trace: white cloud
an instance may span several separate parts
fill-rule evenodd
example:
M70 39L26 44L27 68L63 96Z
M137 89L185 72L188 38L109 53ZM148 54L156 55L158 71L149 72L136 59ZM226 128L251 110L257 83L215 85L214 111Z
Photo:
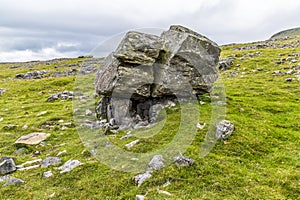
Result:
M35 60L47 60L57 58L69 58L78 56L78 52L69 52L63 53L59 52L52 48L46 48L36 52L30 50L16 51L5 52L1 52L0 57L0 61L3 62L19 62Z

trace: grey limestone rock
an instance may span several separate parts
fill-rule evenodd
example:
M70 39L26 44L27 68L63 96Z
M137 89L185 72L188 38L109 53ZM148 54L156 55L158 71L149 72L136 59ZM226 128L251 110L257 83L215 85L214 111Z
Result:
M106 57L98 71L95 80L95 85L96 93L104 97L98 102L97 113L98 117L110 120L113 117L116 124L121 129L140 127L135 125L142 124L147 125L150 123L155 123L159 111L168 106L163 102L170 102L177 103L188 99L193 95L198 95L212 91L212 87L218 76L217 74L220 51L219 46L207 38L189 29L182 26L171 26L170 29L164 32L159 36L137 32L128 32L120 43L116 50Z
M9 157L2 157L0 160L0 174L6 174L16 171L16 167L15 163L13 159Z

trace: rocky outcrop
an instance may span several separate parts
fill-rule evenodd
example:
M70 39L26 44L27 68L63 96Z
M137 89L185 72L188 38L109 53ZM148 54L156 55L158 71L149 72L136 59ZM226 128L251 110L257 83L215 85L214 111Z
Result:
M197 95L210 92L213 84L217 78L217 68L220 51L219 47L213 42L207 38L191 30L181 26L171 26L169 30L164 32L159 36L136 32L128 32L115 51L106 58L102 66L97 73L95 81L96 92L103 97L97 106L98 117L108 119L112 126L116 125L121 129L139 126L141 124L145 126L156 121L156 118L160 110L167 106L174 105L174 102L183 101L190 98L191 95Z
M48 71L44 70L40 71L28 72L24 74L18 74L14 77L17 79L41 79L43 76L44 75L48 73Z

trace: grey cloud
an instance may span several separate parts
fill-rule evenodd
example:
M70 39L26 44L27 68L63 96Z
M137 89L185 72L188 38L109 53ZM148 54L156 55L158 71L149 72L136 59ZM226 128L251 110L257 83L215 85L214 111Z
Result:
M117 42L109 44L105 40L116 34L132 29L148 27L167 29L172 24L180 24L191 28L207 36L220 44L261 40L267 39L275 32L288 28L299 26L300 11L300 1L296 0L253 0L249 1L231 0L166 0L162 1L156 0L151 1L145 0L113 0L109 1L89 0L84 1L76 0L45 0L41 1L27 0L20 1L16 0L1 0L0 5L0 63L4 59L2 55L12 52L32 51L36 55L40 52L45 53L44 49L51 48L57 53L52 55L76 55L89 54L92 49L99 55L103 55L115 48ZM48 58L49 56L41 54L41 58ZM97 45L104 41L100 49Z

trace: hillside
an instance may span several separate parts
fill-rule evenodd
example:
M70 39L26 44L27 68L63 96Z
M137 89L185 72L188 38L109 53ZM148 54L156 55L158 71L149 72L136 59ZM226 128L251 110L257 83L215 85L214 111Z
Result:
M273 35L271 38L272 39L280 38L289 37L299 37L300 35L300 28L293 28L295 29L290 29L282 31Z
M13 172L11 176L22 179L25 183L0 188L0 199L134 199L137 194L143 195L150 199L295 199L300 197L300 102L300 37L282 38L278 35L280 39L246 44L238 44L222 46L221 56L225 62L229 61L226 70L220 71L226 90L226 119L235 124L235 130L228 140L218 141L212 151L204 158L199 158L199 152L210 123L211 108L209 95L201 96L200 115L200 124L208 124L203 129L199 128L193 142L184 154L195 161L191 166L181 167L173 164L153 173L139 188L132 179L135 174L114 170L95 159L91 153L85 149L83 143L78 135L73 116L72 93L64 93L56 98L51 95L74 90L75 74L92 77L102 60L88 57L65 59L56 59L51 61L18 63L0 63L0 155L12 157L17 165L33 160L59 155L62 161L60 165ZM136 152L146 152L169 143L178 129L177 119L179 115L178 107L165 109L169 119L162 131L144 140L129 150ZM20 145L14 144L17 139L32 132L44 132L52 135L39 145ZM110 133L107 137L116 145L127 150L124 146L136 138L119 139L127 133L122 132ZM82 164L71 171L61 174L58 167L69 160L79 160ZM43 173L50 170L54 174L46 179ZM0 183L5 183L1 174Z

